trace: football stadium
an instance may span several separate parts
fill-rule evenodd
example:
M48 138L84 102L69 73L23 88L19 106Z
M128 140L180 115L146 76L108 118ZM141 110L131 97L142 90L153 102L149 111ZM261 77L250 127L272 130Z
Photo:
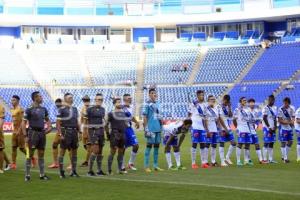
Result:
M172 200L180 199L191 200L202 199L215 200L248 199L299 200L300 156L300 0L0 0L0 199L48 200L58 199L151 200L155 199Z

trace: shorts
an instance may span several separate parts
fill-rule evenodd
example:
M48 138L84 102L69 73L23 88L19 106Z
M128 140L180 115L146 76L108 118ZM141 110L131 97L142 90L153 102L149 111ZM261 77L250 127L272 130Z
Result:
M168 146L178 146L178 137L176 136L174 137L173 138L171 142L170 142ZM166 146L167 143L170 137L171 136L168 135L164 136L163 140L163 144Z
M237 129L238 139L238 143L241 144L251 144L252 142L251 133L245 132L239 132Z
M16 147L14 148L18 147L22 149L23 148L24 150L25 146L25 136L21 133L18 134L14 133L12 135L12 147Z
M126 141L125 146L126 148L132 146L134 146L138 144L138 141L135 133L133 129L134 128L129 127L127 129L126 127L125 133Z
M78 133L77 129L73 128L67 129L69 128L62 128L61 131L62 136L63 134L63 139L61 139L60 144L60 148L63 149L69 149L67 150L73 149L77 149L79 146L78 141Z
M161 133L159 132L155 132L154 131L153 136L149 137L146 137L147 143L148 144L160 144L161 142Z
M0 133L0 150L6 149L5 148L5 142L3 133Z
M278 137L279 141L284 142L293 141L293 131L291 130L286 130L280 129Z
M217 132L211 132L210 135L211 133L211 137L207 137L206 135L206 144L215 144L219 143L219 133Z
M300 130L296 130L297 138L297 142L299 146L300 144Z
M235 141L234 134L231 130L227 133L225 131L221 131L219 142L224 143L228 142L232 142Z
M27 139L28 137L27 143L29 148L32 149L44 150L46 145L46 136L44 131L38 131L30 129L27 132Z
M251 134L251 137L252 143L250 143L254 145L259 144L259 138L257 134Z
M58 144L56 145L60 144L61 138L61 136L57 133L56 132L55 137L53 141L53 144Z
M125 146L126 140L124 131L116 130L112 130L111 134L110 135L110 147L113 148L125 148Z
M202 130L193 129L192 132L191 137L192 143L206 143L206 131Z
M270 133L268 129L264 127L263 129L264 137L264 143L272 143L276 142L276 133Z
M105 143L104 130L103 128L89 128L88 131L89 136L88 137L88 143L92 145L95 145L104 146Z
M90 144L89 141L89 132L84 129L82 135L82 141L83 145L89 145Z

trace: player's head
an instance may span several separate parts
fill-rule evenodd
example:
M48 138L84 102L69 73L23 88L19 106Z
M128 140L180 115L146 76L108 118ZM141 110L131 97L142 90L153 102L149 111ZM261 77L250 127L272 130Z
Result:
M155 89L156 88L152 88L150 89L149 90L149 98L153 101L155 101L157 98L157 93Z
M230 95L226 94L225 96L224 94L222 101L224 105L226 105L230 104L231 100L231 99Z
M57 98L55 101L55 105L58 109L59 108L62 106L62 99L61 98Z
M19 104L20 98L18 95L13 95L11 99L11 103L13 106L17 106Z
M65 93L64 96L64 102L69 105L72 105L73 103L73 94L69 93Z
M271 95L269 95L268 98L268 104L269 106L273 106L275 103L275 98L273 94Z
M209 95L207 99L209 107L210 106L214 106L216 102L216 97L215 99L214 95Z
M246 97L241 97L239 100L240 105L242 106L246 106L247 102L247 101Z
M113 99L113 104L116 109L121 109L122 108L121 99L122 98L116 97Z
M204 98L205 94L204 90L197 90L196 95L198 100L200 101L204 101Z
M252 110L255 106L255 99L251 98L248 100L248 105Z
M36 91L32 93L31 96L32 101L38 104L41 104L43 101L43 99L39 91Z
M97 93L95 97L95 104L98 105L98 106L103 104L103 99L104 101L102 93Z
M86 95L82 97L82 101L85 106L89 106L90 104L90 97L87 95Z
M123 101L125 105L131 105L132 103L132 98L130 94L127 93L123 95Z
M182 133L187 133L188 132L192 125L192 120L190 119L185 119L183 122L183 124L181 130Z
M289 107L291 103L291 99L289 97L285 97L283 100L283 103L284 107Z

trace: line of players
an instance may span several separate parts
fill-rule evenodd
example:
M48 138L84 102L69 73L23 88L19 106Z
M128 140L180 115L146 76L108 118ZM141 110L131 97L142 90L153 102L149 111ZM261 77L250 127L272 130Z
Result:
M250 156L250 145L254 144L260 163L277 163L273 159L273 148L276 138L277 118L279 123L279 139L281 143L282 158L285 163L289 163L288 154L292 144L294 127L298 135L297 155L300 159L300 110L295 111L288 97L284 99L284 105L278 109L274 106L275 98L271 95L268 100L268 104L262 111L262 119L264 134L264 142L263 153L261 153L256 129L261 120L259 109L255 105L255 100L242 97L238 108L233 112L231 107L230 96L225 95L220 106L213 95L209 95L205 103L205 92L201 90L196 92L197 99L190 103L188 119L163 126L160 114L160 107L155 89L149 89L149 99L144 107L143 114L143 121L145 136L147 143L144 158L145 172L151 172L149 162L150 152L153 147L153 170L158 171L164 171L158 165L158 154L161 141L161 132L164 133L165 156L170 170L176 170L185 169L180 160L180 147L187 133L192 127L192 145L191 152L193 170L200 167L196 164L197 144L200 146L201 168L208 168L212 166L218 166L216 159L217 144L219 144L219 153L222 167L232 163L230 159L231 155L236 147L237 165L241 166L244 164L253 165ZM76 107L73 107L73 94L66 93L63 101L59 99L55 102L58 108L57 121L57 133L53 145L53 156L54 162L49 168L59 168L60 177L65 179L64 162L64 155L68 149L71 163L71 177L79 177L76 171L77 165L77 151L79 141L82 137L84 146L87 151L86 161L81 165L89 167L88 176L106 175L102 170L103 149L105 138L110 141L110 154L108 158L108 174L112 174L112 164L114 156L117 152L118 173L127 173L124 164L124 157L125 149L132 146L131 156L128 165L129 169L136 170L134 164L138 149L138 142L132 127L133 121L138 129L139 124L132 114L131 96L126 93L123 97L123 105L120 98L113 99L114 109L106 115L105 110L102 106L103 100L102 94L96 94L95 99L95 104L91 106L89 97L83 97L84 106L80 114L80 121L78 120L79 114ZM13 162L9 167L16 169L16 150L18 146L26 156L26 170L25 180L30 181L30 170L33 159L34 151L38 149L38 162L40 169L40 180L49 180L44 171L44 152L46 141L46 134L51 131L51 125L46 108L41 106L42 98L39 92L32 93L33 105L24 112L19 105L20 98L14 94L12 98L12 113L14 129L12 140L12 158ZM1 130L0 151L0 172L2 172L3 161L5 156L3 135ZM237 129L238 142L236 146L234 134L231 130L232 122ZM172 166L171 149L173 149L176 162L176 166ZM228 151L224 156L224 147L226 142L231 142ZM241 162L241 151L244 146L244 163ZM1 122L3 125L4 110L1 106ZM97 173L93 172L93 162L97 163ZM211 149L211 163L208 162L209 148ZM48 129L44 129L45 121ZM60 145L60 150L58 153L58 145Z

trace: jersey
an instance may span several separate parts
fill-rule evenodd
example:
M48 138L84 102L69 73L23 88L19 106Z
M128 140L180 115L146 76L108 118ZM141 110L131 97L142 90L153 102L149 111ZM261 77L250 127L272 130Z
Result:
M123 112L124 110L125 114L128 119L128 121L131 128L132 125L133 111L133 106L131 105L128 106L124 105L123 108Z
M83 122L83 118L86 116L87 109L90 108L84 105L81 109L80 111L80 115L81 123Z
M232 117L233 116L229 116L229 106L222 105L220 106L221 108L221 118L223 119L224 123L229 131L230 129L231 131ZM225 130L223 129L225 128L221 127L222 130Z
M143 116L146 117L147 117L147 123L145 128L149 130L147 131L154 132L161 132L162 127L161 122L160 105L158 101L156 101L148 100L145 105L143 111Z
M92 106L88 108L87 108L85 113L85 117L88 121L89 126L95 126L99 127L99 126L103 127L105 114L105 110L104 107L100 106Z
M248 108L238 107L240 108L236 108L233 115L234 115L234 119L238 120L237 121L237 128L240 133L249 133L251 132L250 127L250 112Z
M74 128L78 128L78 111L76 107L72 106L64 106L58 109L58 111L57 120L58 118L61 122L61 126L63 127Z
M173 122L169 124L163 126L164 137L170 136L172 135L177 136L182 133L181 132L180 128L181 128L183 124L180 120L179 122Z
M121 133L125 133L125 129L128 127L128 123L127 118L125 112L121 111L113 111L108 113L108 118L107 120L110 124L112 130L116 130Z
M249 125L250 123L250 129L252 134L257 134L256 131L257 128L260 122L260 112L258 108L254 108L254 109L249 108L250 114L250 120Z
M295 111L294 106L290 106L287 108L286 108L282 106L278 109L278 118L281 118L285 120L290 120L295 117ZM286 130L292 130L293 128L293 126L289 125L280 124L281 128L281 129Z
M204 110L207 105L205 102L200 103L198 100L196 100L192 102L194 103L190 103L188 110L188 113L191 114L192 124L192 128L195 130L204 130L203 120L205 117Z
M21 126L22 121L24 113L24 110L19 106L16 107L11 109L11 113L12 117L13 125L14 130L18 130Z
M218 104L217 106L211 107L209 106L205 107L204 114L207 121L207 127L209 132L213 132L214 133L218 132L218 126L217 121L221 115L221 108Z
M0 104L0 118L4 119L5 117L5 110L4 106Z
M267 120L270 126L269 128L274 129L275 127L274 120L276 120L277 116L277 107L273 105L274 106L268 106L268 105L263 108L262 113L263 116L267 116ZM263 119L263 126L264 128L268 128L264 121Z
M40 106L32 106L26 109L24 116L24 119L28 121L29 123L29 127L32 128L44 129L45 121L45 120L49 120L49 116L48 111L46 108L39 105Z
M300 125L298 122L297 124L297 119L300 119L300 108L298 108L295 113L295 119L296 117L295 124L295 129L299 131L300 131Z

